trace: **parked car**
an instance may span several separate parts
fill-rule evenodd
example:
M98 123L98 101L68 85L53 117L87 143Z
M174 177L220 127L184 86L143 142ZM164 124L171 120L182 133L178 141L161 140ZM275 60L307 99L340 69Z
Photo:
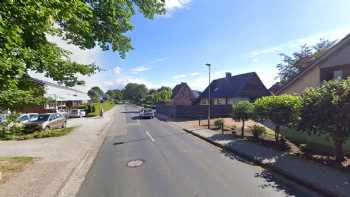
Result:
M39 114L37 113L24 113L26 114L22 114L16 119L20 122L26 124L26 123L34 121L38 119Z
M154 113L152 109L145 108L141 110L139 114L139 117L142 118L152 118L154 117Z
M0 124L4 123L6 119L7 115L8 114L0 114Z
M67 109L59 108L61 109L51 109L47 111L50 113L59 113L64 116L64 118L68 119L69 118L69 114Z
M87 116L86 115L86 114L85 110L81 109L72 109L71 111L70 109L69 117L75 118L79 118Z
M59 113L46 113L44 114L39 114L37 120L30 122L29 122L25 125L25 129L34 131L35 130L55 129L58 128L65 128L67 122L63 115Z

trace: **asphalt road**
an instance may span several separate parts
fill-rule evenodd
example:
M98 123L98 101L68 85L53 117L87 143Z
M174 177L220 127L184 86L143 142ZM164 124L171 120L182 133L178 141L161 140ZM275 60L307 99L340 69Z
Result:
M261 197L286 196L320 196L311 191L272 173L260 167L252 165L245 161L231 154L225 152L208 143L186 133L179 129L156 119L138 120L135 106L121 106L121 112L117 116L109 129L108 134L93 165L80 189L78 197L196 197L257 196Z

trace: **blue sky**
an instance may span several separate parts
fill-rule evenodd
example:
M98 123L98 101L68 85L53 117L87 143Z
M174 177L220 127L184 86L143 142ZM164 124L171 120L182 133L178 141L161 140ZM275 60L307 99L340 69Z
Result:
M104 71L90 77L82 77L87 81L86 89L97 84L104 89L122 88L128 82L144 83L150 88L156 88L164 85L172 87L181 82L187 82L192 89L203 90L207 84L207 68L203 65L210 62L213 66L213 79L223 77L225 72L232 72L233 75L252 71L256 71L266 86L270 87L276 79L277 73L276 66L281 60L278 54L283 52L289 54L305 43L312 44L316 42L321 38L334 39L340 39L350 32L350 1L346 0L250 0L167 0L168 15L157 17L153 20L144 19L139 13L132 20L135 27L129 34L132 39L134 50L130 51L125 60L120 59L118 53L104 52L98 49L84 51L53 38L53 41L73 52L71 58L76 61L84 63L95 63L103 66Z

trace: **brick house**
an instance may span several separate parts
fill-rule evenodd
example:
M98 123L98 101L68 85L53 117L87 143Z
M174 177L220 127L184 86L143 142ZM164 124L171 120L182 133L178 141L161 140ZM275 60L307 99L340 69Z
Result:
M171 100L168 104L167 102L168 105L177 106L175 105L189 106L191 105L198 99L200 92L191 90L191 89L187 84L187 83L182 82L174 87L172 91L172 95Z

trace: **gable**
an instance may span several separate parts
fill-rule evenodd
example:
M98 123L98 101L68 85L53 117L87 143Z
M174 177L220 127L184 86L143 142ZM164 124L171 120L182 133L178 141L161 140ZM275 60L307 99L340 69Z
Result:
M322 62L319 65L320 68L327 68L342 65L350 64L350 43L344 45L340 48L334 53L329 56Z

